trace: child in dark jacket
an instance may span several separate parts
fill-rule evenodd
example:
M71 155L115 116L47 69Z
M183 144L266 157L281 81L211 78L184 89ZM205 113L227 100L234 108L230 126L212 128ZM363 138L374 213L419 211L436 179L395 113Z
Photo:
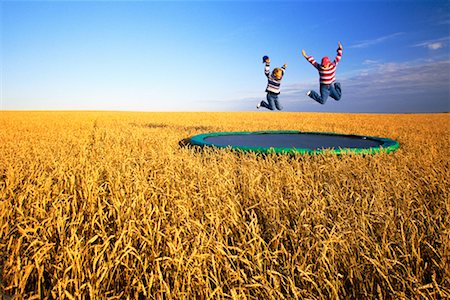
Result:
M278 97L280 93L280 86L281 80L284 74L287 64L285 64L280 68L275 68L270 75L270 58L264 55L263 59L263 63L265 63L265 67L264 72L268 79L268 83L266 88L267 96L266 95L267 102L264 100L257 104L257 110L262 106L270 110L276 110L274 109L282 110L282 106L279 102Z

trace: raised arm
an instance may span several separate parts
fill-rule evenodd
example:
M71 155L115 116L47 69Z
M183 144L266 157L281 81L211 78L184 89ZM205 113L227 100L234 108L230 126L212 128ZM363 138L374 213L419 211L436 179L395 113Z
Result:
M310 56L307 55L305 51L305 50L302 49L302 54L308 62L310 62L315 68L319 68L319 64L315 61L314 57Z
M287 68L287 64L286 63L280 68L282 73L281 77L283 77L286 69Z
M334 64L337 65L339 61L340 61L342 56L342 52L343 48L341 43L339 42L338 41L338 46L337 53L336 57L334 61Z
M268 76L269 78L270 72L270 59L268 56L267 59L266 57L264 61L265 65L264 72L267 78Z

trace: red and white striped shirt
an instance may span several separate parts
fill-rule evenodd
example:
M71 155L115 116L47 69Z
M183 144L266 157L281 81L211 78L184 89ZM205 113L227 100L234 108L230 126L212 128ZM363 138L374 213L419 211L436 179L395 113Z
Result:
M319 71L320 79L320 84L327 84L327 85L331 84L335 81L335 77L336 67L342 56L342 48L338 48L337 51L337 55L335 59L332 63L329 64L328 68L325 68L320 65L322 64L317 63L315 59L312 56L308 56L306 59Z

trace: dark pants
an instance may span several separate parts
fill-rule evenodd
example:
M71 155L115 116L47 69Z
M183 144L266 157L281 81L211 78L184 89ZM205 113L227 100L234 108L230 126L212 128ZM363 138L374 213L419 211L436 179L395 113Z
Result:
M317 92L313 91L311 91L310 97L316 101L321 104L325 104L327 100L328 96L329 96L335 100L338 101L340 100L342 94L341 87L339 82L336 82L329 85L324 84L320 84L320 97Z
M283 107L281 105L278 100L278 94L273 93L271 92L267 92L267 102L263 101L261 101L261 106L262 106L270 110L275 110L275 108L279 110L282 110Z

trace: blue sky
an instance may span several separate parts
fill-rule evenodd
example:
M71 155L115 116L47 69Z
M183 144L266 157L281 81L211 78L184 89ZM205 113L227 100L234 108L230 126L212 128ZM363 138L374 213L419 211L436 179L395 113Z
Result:
M262 55L271 56L272 67L288 64L281 88L280 100L286 111L398 113L449 111L450 69L450 13L448 0L419 1L197 1L4 1L0 2L1 62L1 110L109 110L154 111L256 111L255 105L265 97L266 78L263 72ZM301 55L302 48L319 60L323 56L335 57L338 40L343 44L343 57L337 69L337 79L342 83L343 95L341 101L337 102L330 98L324 106L319 104L304 95L309 89L318 89L318 73Z

